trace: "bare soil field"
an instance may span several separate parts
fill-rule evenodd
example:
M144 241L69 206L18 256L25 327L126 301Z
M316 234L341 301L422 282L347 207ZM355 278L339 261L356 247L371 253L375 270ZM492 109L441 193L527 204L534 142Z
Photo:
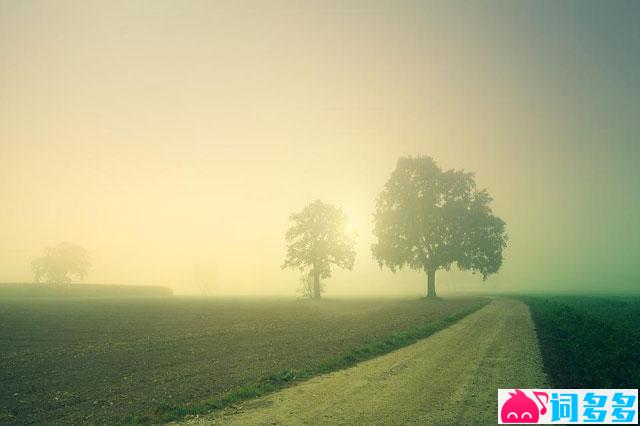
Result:
M0 299L0 423L17 424L114 424L152 412L162 405L174 406L215 397L283 370L299 370L312 367L341 354L391 335L444 318L478 304L479 298L464 298L439 301L416 299L325 300L318 303L288 299L204 299L173 297L169 298L131 299Z

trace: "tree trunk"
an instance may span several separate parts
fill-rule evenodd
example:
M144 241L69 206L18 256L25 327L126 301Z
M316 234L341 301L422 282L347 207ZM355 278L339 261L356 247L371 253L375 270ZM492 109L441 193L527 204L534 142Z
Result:
M320 276L319 272L315 271L314 272L313 295L313 299L319 300L321 298L320 281Z
M436 269L432 268L427 270L427 299L437 299L438 297L436 293L435 284L435 275Z

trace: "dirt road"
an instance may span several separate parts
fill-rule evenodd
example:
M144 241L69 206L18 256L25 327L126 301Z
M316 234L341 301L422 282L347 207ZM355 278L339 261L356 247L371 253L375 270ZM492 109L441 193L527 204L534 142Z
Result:
M271 395L204 417L188 420L189 425L232 424L245 425L358 424L492 425L497 423L496 401L498 388L521 387L528 388L545 387L545 380L532 321L527 306L518 300L496 299L483 308L450 327L410 346L360 364L351 368L322 376Z

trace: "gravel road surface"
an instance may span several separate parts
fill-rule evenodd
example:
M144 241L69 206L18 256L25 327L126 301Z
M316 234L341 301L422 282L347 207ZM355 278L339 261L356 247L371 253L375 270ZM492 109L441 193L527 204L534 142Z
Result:
M497 423L497 389L518 387L529 388L546 387L536 335L528 308L524 303L512 299L500 298L448 328L416 343L383 356L361 363L351 368L324 375L276 393L240 404L212 414L187 420L188 425L230 424L235 425L314 425L319 424L370 425L374 424L393 425L417 424L426 425L492 425Z

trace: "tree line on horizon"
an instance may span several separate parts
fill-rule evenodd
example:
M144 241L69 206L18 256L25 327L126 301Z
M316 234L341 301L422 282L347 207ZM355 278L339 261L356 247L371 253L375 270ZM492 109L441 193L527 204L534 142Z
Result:
M435 274L439 270L449 270L454 263L460 269L482 274L483 280L500 269L507 240L504 221L493 214L490 206L492 199L486 189L477 189L473 173L452 169L443 171L430 156L408 156L399 158L396 166L376 200L373 233L377 240L371 247L372 254L381 269L386 268L394 272L407 268L424 272L427 278L426 298L437 299ZM356 232L349 229L347 216L341 208L319 200L315 200L289 217L292 223L285 235L287 251L282 268L300 269L303 296L320 300L324 287L322 281L330 278L332 266L352 271L355 261ZM44 281L55 284L71 283L71 276L85 278L91 265L91 261L85 249L71 243L61 243L56 246L45 248L44 255L31 262L35 282Z

